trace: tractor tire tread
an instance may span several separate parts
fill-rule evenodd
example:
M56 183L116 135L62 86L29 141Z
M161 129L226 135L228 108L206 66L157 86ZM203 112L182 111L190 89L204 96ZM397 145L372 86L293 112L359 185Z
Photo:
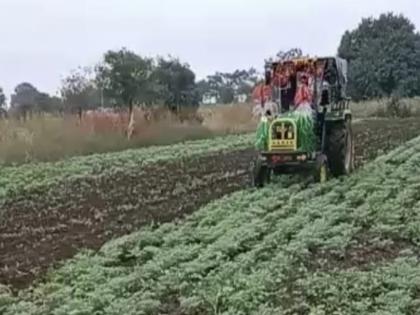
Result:
M346 169L347 139L346 140L348 124L347 120L342 122L336 123L330 127L328 138L327 152L330 170L333 176L338 176L345 175L348 173Z

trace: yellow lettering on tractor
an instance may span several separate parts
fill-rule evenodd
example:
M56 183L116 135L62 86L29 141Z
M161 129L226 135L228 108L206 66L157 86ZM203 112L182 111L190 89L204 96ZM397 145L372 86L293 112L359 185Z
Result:
M291 119L287 118L278 118L273 121L270 126L269 139L269 151L297 151L297 129L295 121Z

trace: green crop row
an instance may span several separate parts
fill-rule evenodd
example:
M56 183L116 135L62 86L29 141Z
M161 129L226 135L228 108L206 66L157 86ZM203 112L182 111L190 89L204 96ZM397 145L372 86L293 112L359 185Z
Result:
M167 223L156 229L150 228L107 243L98 253L84 252L51 273L45 282L15 297L7 294L0 295L0 313L7 314L57 315L72 314L126 314L313 314L417 314L420 307L420 266L418 253L420 245L420 137L365 166L351 177L332 180L324 184L309 184L299 177L280 177L278 182L260 190L250 189L238 192L211 203L197 211L183 223Z
M191 141L167 146L156 146L113 153L97 154L73 158L51 163L36 163L13 167L8 167L0 168L0 199L10 196L18 195L25 191L42 187L50 186L64 179L68 180L85 176L96 176L111 175L116 172L130 172L134 169L144 166L150 163L167 161L204 155L220 151L245 148L251 145L253 140L253 134L245 135L234 135L202 140Z

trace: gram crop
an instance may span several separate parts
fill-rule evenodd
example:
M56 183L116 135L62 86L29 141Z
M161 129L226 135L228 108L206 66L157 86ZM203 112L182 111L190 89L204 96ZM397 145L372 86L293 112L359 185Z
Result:
M420 138L417 138L362 168L351 177L333 180L321 185L308 184L300 177L280 177L279 181L261 190L251 189L240 191L211 203L199 210L182 223L166 223L155 229L150 228L107 243L98 253L84 252L51 273L45 283L23 292L17 298L3 293L0 299L3 303L0 310L6 314L230 314L417 314L420 307L420 269L419 258L420 238Z

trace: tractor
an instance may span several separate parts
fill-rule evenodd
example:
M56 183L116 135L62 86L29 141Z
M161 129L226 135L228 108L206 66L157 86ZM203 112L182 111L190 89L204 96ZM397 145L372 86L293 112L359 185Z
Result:
M267 62L265 69L265 81L262 87L260 100L263 111L257 133L257 153L251 164L251 179L253 187L262 187L270 181L272 174L294 173L301 170L310 170L315 181L324 182L331 176L335 177L350 174L354 167L354 147L352 131L352 114L349 106L350 98L346 96L347 72L347 61L337 57L311 58L307 57Z

